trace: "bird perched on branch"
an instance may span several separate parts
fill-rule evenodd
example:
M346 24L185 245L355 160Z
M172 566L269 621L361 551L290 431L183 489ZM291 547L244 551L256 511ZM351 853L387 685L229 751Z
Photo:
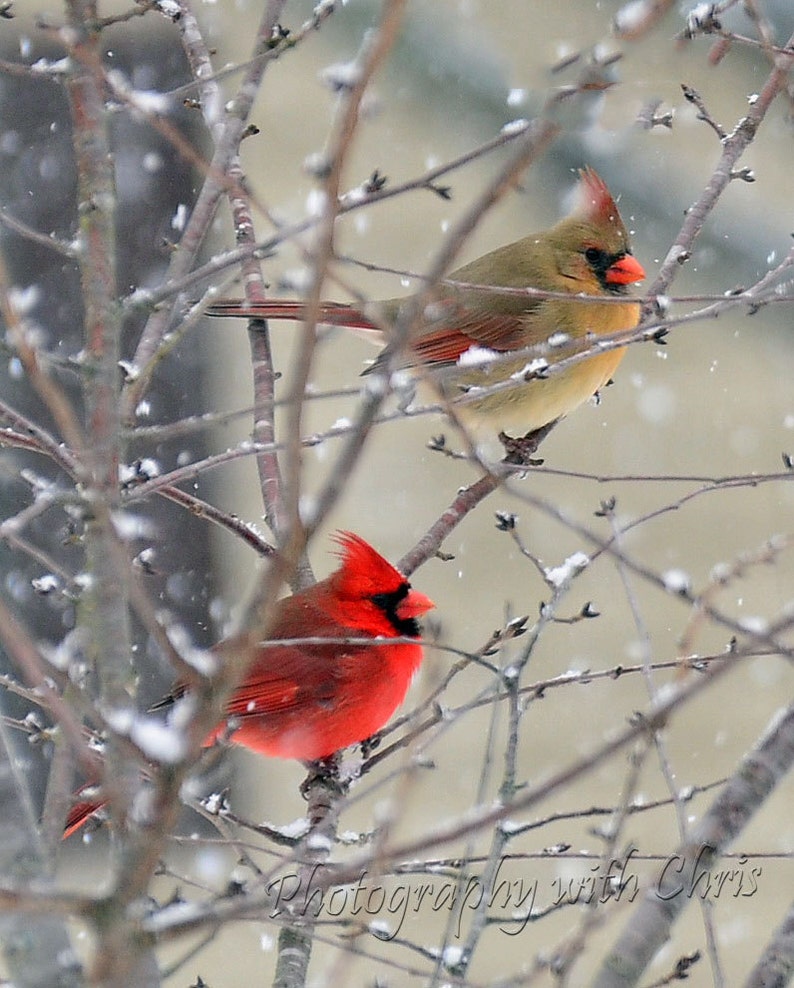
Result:
M610 380L626 350L616 346L573 361L555 371L554 365L591 349L600 338L636 327L640 313L639 302L625 299L629 286L645 278L643 266L632 256L629 237L614 200L602 179L590 167L581 170L574 210L553 227L496 249L456 270L432 292L400 351L392 357L388 346L366 373L381 367L390 359L389 367L432 372L444 396L464 424L477 432L510 429L532 434L545 429L591 397ZM381 333L386 342L406 300L398 298L357 307L347 303L321 302L318 319L321 323ZM304 320L305 308L301 301L270 299L253 305L241 300L220 300L207 308L208 315L266 319ZM534 296L525 289L554 294L555 298Z
M267 642L255 646L241 681L227 703L225 719L204 739L207 746L222 737L265 756L316 761L373 736L385 725L402 702L423 657L418 618L435 606L427 596L412 588L407 579L362 538L348 531L336 534L342 565L327 578L278 602ZM103 804L102 798L83 790L68 817L64 837L76 832ZM173 706L186 691L180 687L152 707L156 710ZM240 647L233 637L214 646L219 657Z

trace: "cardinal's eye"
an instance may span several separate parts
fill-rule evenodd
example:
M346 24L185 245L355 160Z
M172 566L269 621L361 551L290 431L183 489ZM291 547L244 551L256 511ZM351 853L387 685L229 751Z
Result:
M603 264L605 256L603 251L595 247L589 247L585 249L584 254L586 261L593 267L597 267Z

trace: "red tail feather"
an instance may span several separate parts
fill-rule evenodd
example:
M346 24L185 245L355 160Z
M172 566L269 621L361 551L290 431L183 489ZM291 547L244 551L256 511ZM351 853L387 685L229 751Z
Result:
M222 299L208 307L207 314L216 317L235 317L253 319L269 319L299 321L304 320L306 312L304 303L300 301L269 299L261 303L251 304L239 299ZM320 307L318 321L327 325L333 325L356 329L376 330L380 328L354 307L345 303L323 302Z
M83 827L92 815L102 808L104 804L102 800L97 797L92 799L90 798L82 799L72 807L67 817L64 828L63 838L64 840ZM95 787L85 787L83 792L87 795L88 791Z

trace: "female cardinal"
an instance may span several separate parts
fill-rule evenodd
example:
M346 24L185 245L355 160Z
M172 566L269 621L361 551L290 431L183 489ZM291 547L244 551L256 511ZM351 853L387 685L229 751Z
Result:
M637 302L603 304L578 300L530 298L526 296L443 284L434 291L430 304L425 307L422 323L408 339L402 367L432 369L444 394L468 427L513 428L532 433L563 417L598 391L611 377L624 354L624 348L613 349L572 364L559 373L527 373L533 358L541 357L551 364L591 348L595 338L635 327L641 310ZM447 280L500 289L532 288L574 296L581 294L615 299L626 294L628 286L645 278L644 268L632 256L627 233L615 203L602 179L589 167L580 172L577 203L572 213L552 228L497 249L454 271ZM359 308L329 301L320 306L320 322L373 332L394 324L404 299L393 299ZM207 308L208 315L299 320L304 318L303 302L271 300L251 305L239 300L221 300ZM501 382L508 386L483 392Z
M383 727L401 703L422 659L422 647L417 640L388 643L388 639L417 639L420 633L417 618L435 606L427 596L412 588L406 578L359 536L343 531L335 537L340 546L341 566L323 581L278 602L268 641L257 646L242 682L228 701L225 720L206 737L205 746L222 737L264 755L312 762L372 736ZM103 803L83 794L67 818L64 837L76 831ZM152 709L171 706L184 690L177 689ZM234 638L216 645L218 655L234 647ZM270 642L294 639L290 644L277 645ZM314 639L331 639L327 644Z

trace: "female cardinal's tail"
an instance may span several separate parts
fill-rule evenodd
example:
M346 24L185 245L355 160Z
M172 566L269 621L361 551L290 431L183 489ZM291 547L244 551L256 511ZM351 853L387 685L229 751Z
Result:
M305 320L306 308L302 301L268 299L262 302L251 304L241 299L222 299L207 307L207 315L217 317L234 317L252 319L274 319L298 321ZM341 326L354 329L378 330L377 325L363 315L358 309L346 303L324 302L319 307L318 322L328 325Z

